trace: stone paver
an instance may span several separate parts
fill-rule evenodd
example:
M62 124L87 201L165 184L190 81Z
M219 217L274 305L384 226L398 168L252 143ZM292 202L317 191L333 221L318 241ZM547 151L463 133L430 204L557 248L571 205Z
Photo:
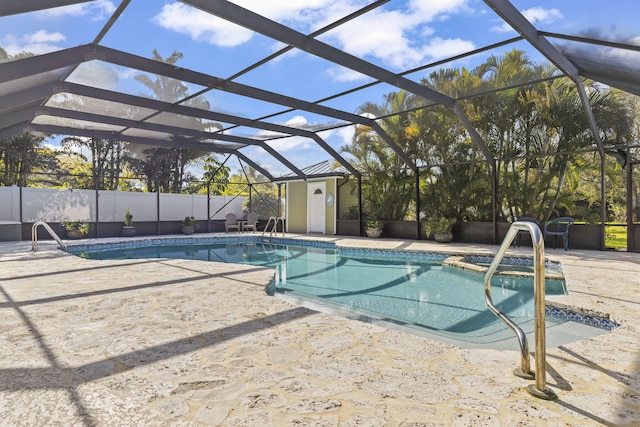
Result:
M512 426L559 426L640 425L640 254L549 250L548 255L562 262L570 295L551 298L557 304L610 315L623 326L609 333L548 350L548 386L558 394L558 401L543 401L530 396L523 388L532 383L511 375L519 363L518 351L467 349L295 306L264 294L274 272L257 267L184 260L144 260L102 261L86 260L58 251L48 242L42 242L38 253L30 253L26 242L0 244L0 426ZM498 247L475 245L435 245L431 243L329 238L343 245L491 253Z

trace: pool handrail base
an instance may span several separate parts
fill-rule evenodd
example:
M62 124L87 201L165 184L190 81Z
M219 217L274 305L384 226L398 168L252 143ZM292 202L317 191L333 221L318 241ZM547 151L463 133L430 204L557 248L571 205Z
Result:
M523 221L517 221L511 225L486 274L484 282L485 290L485 300L488 307L491 311L513 330L517 337L520 345L521 359L521 366L518 372L522 372L522 376L531 374L535 379L535 385L527 387L527 391L533 396L547 400L556 399L555 393L546 387L546 346L545 311L545 276L544 241L540 228L534 223ZM491 296L491 280L505 254L518 234L518 231L526 231L530 234L534 252L534 301L535 323L535 349L536 369L535 373L531 372L530 365L530 356L527 338L522 329L497 308L493 303Z

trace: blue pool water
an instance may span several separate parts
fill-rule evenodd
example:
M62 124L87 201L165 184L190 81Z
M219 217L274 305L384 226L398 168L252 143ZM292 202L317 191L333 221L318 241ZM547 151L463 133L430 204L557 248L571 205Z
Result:
M276 270L276 278L270 289L272 293L283 294L291 298L333 307L337 310L357 318L365 317L427 331L467 342L489 342L502 340L514 334L487 309L484 299L483 276L441 265L444 255L411 253L373 252L362 250L336 249L331 245L267 244L258 242L209 243L148 245L141 247L70 248L70 252L92 259L155 258L176 258L247 264L270 267ZM533 330L533 280L528 278L495 276L492 285L492 296L496 305L525 329ZM564 294L564 285L561 281L546 280L546 294ZM548 319L547 323L563 323L558 319Z

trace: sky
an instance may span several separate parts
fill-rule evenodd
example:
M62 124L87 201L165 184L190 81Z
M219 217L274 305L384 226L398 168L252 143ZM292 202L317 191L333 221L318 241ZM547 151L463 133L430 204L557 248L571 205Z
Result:
M518 35L480 0L392 0L385 5L320 36L319 40L393 72L401 72L513 37ZM146 57L155 49L166 58L176 49L184 55L177 65L226 79L284 47L281 43L222 20L177 1L161 0L134 0L99 44ZM92 42L118 5L118 1L96 0L91 2L26 14L0 18L0 46L12 55L22 52L41 54ZM541 30L576 35L585 35L640 44L637 25L640 9L636 0L615 0L608 2L597 0L513 0L513 5ZM316 101L370 82L370 78L301 51L292 51L239 77L234 81L310 101ZM235 3L303 33L308 34L369 4L371 0L239 0ZM84 63L71 77L75 81L137 95L150 96L147 89L133 78L141 72L97 61ZM214 110L245 117L258 118L282 111L287 108L219 91L212 91L205 96ZM290 137L268 143L298 165L306 166L331 157L306 138ZM382 103L384 95L398 89L392 86L380 84L363 91L321 103L355 114L365 102ZM446 64L446 66L473 68L491 55L500 55L513 48L524 49L535 62L543 62L544 58L523 41L503 48ZM297 126L333 123L334 119L294 110L265 120L276 123ZM352 141L353 127L346 127L319 134L336 150ZM285 166L256 148L247 148L242 151L249 156L259 154L258 161L276 176L289 172ZM244 136L265 135L264 131L240 127L228 132ZM407 76L418 83L432 69ZM190 94L200 88L189 84Z

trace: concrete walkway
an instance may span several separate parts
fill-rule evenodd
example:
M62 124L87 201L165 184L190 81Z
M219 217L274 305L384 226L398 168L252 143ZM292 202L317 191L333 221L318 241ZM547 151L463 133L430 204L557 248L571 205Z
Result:
M510 373L520 364L518 351L466 349L380 327L309 310L266 295L264 291L274 272L258 267L185 260L93 261L63 253L45 240L34 254L27 242L0 243L0 426L510 426L551 426L640 425L640 254L607 252L547 250L548 256L562 262L570 295L552 298L557 303L610 316L623 326L597 337L548 350L548 386L558 394L558 401L543 401L530 396L523 388L532 383ZM475 245L438 245L428 242L334 238L341 245L494 253L498 247Z

